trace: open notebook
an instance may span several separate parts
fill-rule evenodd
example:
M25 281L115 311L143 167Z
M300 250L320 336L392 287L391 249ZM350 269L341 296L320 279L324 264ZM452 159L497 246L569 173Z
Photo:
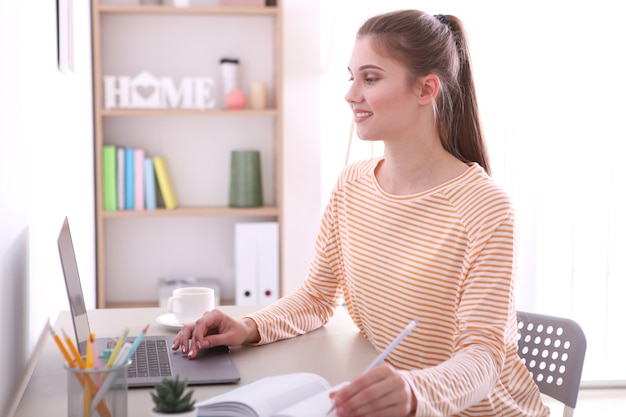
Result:
M171 350L174 335L145 336L132 358L132 363L128 373L128 387L135 387L152 386L161 381L163 377L177 375L182 379L187 379L189 385L207 384L235 383L240 380L240 375L231 357L228 347L218 347L202 350L195 360L190 360L179 351L175 352ZM90 332L90 328L72 240L68 220L66 216L58 238L58 246L64 275L76 340L80 354L84 356L86 352L86 345ZM117 341L113 338L97 338L96 343L98 352L102 352L107 348L112 348ZM120 336L123 332L123 324L120 324ZM133 338L128 339L131 343Z
M267 377L242 386L225 393L197 403L199 417L315 417L334 416L334 413L327 414L332 406L329 395L331 391L338 389L345 384L341 384L333 387L321 376L311 373L292 373Z

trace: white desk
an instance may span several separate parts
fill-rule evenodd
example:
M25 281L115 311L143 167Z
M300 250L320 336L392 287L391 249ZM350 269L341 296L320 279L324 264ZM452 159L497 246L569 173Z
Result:
M333 385L355 378L377 355L372 347L360 334L345 311L340 308L327 325L306 335L258 347L238 347L232 349L232 355L241 375L240 384L193 386L195 399L199 401L267 376L293 372L310 372L320 374ZM36 359L37 363L17 409L15 417L53 416L58 417L67 416L67 383L63 357L49 335ZM130 327L130 336L136 336L146 324L150 323L148 334L167 334L167 330L154 320L166 311L156 308L135 309L109 309L95 310L88 313L92 330L100 337L118 337L126 326ZM128 417L149 416L149 410L153 407L148 388L131 388L128 397ZM69 334L73 334L69 312L63 312L53 327L58 334L63 329ZM236 318L251 312L256 308L225 306L219 308Z

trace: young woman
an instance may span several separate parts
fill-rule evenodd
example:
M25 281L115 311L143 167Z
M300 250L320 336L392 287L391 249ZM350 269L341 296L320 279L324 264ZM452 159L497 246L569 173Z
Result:
M340 176L324 214L316 246L316 254L305 282L298 290L250 316L237 321L216 310L205 314L194 326L186 326L176 338L173 348L186 350L191 339L189 357L194 358L200 348L217 345L263 344L309 332L327 323L341 295L355 324L378 351L382 351L412 318L419 318L419 324L389 356L386 363L371 369L331 396L338 416L547 416L550 412L542 404L539 391L516 353L517 332L514 299L516 260L516 234L513 210L508 196L490 179L488 160L480 124L466 39L460 20L453 16L432 16L414 9L371 17L359 30L349 66L352 84L345 98L353 110L358 136L363 140L382 140L385 145L384 156L347 166Z

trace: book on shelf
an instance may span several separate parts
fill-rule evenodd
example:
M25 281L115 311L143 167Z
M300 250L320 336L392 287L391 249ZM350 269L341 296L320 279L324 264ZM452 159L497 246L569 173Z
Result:
M134 209L139 211L144 210L145 206L144 202L145 197L144 186L145 188L144 179L144 168L145 150L140 148L135 148L134 151Z
M197 403L198 415L202 417L325 417L332 407L329 393L333 390L337 389L344 384L333 387L321 376L311 373L292 373L267 377Z
M156 170L155 172L155 180L156 200L156 207L159 208L165 208L165 204L161 190L156 179ZM153 170L154 168L154 160L153 162Z
M116 150L115 146L109 145L105 145L102 149L102 192L103 210L108 211L116 211L117 207L117 197L116 174Z
M161 156L153 157L154 168L159 189L162 195L165 206L165 208L169 210L174 209L178 206L178 203L174 192L172 183L165 159Z
M152 158L146 157L144 160L144 182L145 204L145 208L148 210L155 210L157 206L156 190L155 179L154 167Z
M117 210L125 210L125 159L125 149L122 147L117 147Z
M134 149L129 147L125 148L125 174L124 178L125 190L125 210L134 210Z

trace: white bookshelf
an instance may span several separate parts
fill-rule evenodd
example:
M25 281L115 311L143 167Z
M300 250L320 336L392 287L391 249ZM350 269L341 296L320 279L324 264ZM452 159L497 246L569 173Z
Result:
M222 7L209 1L193 3L191 7L145 6L131 0L102 1L92 0L93 26L93 75L94 85L97 269L97 307L157 305L159 278L179 278L191 276L217 279L221 285L222 301L235 300L234 245L234 229L237 222L272 221L282 223L281 185L282 181L281 72L282 63L281 6L247 7ZM204 110L171 108L163 109L104 109L103 77L113 75L135 75L142 71L179 80L183 77L212 77L216 83L216 92L221 91L219 61L224 56L238 58L241 63L239 85L248 94L252 82L264 82L268 90L268 108L263 110L225 110L219 94L215 108ZM158 209L154 211L103 211L102 206L101 150L103 145L144 148L148 156L165 156L180 207L173 210ZM259 149L261 153L264 205L258 208L235 209L228 206L230 152L235 149Z

